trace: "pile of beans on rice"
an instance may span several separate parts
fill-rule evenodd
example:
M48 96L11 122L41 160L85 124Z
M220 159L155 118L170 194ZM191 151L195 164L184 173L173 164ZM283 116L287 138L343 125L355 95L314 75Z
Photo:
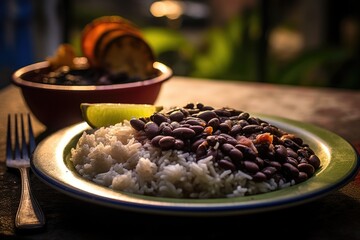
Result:
M304 143L300 137L285 131L245 112L228 107L216 108L199 103L190 103L183 107L174 107L164 111L155 113L148 118L133 119L107 127L85 131L79 139L77 145L71 151L70 159L79 175L96 183L118 191L152 196L176 198L222 198L252 195L272 191L286 187L305 181L314 175L321 166L320 160L308 144Z

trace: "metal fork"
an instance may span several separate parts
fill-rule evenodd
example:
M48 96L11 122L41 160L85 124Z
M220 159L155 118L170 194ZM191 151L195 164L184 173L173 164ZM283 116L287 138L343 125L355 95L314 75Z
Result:
M28 130L28 144L26 140L24 119L23 114L20 114L20 127L18 123L18 115L15 113L14 120L15 127L13 132L11 125L11 114L8 115L7 135L6 158L6 163L7 167L19 169L21 176L21 187L22 187L20 203L16 215L15 222L15 226L20 229L30 229L43 227L45 223L45 218L39 204L32 194L29 181L30 157L36 146L31 121L30 114L27 114ZM21 146L19 140L19 129L21 129ZM14 148L12 151L12 142L14 142ZM14 133L13 139L12 137L12 133Z

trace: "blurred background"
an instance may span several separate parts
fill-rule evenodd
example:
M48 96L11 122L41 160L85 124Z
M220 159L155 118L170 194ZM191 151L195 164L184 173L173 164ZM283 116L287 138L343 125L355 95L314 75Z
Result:
M77 50L78 55L82 54L80 49L81 33L84 26L96 18L106 15L120 15L135 23L142 31L155 53L158 60L170 66L176 75L227 81L242 81L263 82L294 85L339 88L360 89L360 1L356 0L239 0L205 0L201 1L143 0L122 1L108 0L0 0L0 87L9 85L12 72L18 68L36 62L41 61L54 54L60 43L71 43Z

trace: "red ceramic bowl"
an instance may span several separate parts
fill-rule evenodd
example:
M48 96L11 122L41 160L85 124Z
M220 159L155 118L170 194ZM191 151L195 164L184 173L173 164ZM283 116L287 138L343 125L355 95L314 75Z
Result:
M56 85L35 82L31 80L38 74L50 71L49 62L45 61L23 67L14 72L12 78L12 82L21 89L24 100L36 118L41 122L49 129L57 129L83 121L80 108L80 103L126 103L153 104L156 100L162 85L165 81L171 78L173 73L169 67L159 62L154 62L154 67L159 70L159 75L154 78L142 81L121 84L76 86Z

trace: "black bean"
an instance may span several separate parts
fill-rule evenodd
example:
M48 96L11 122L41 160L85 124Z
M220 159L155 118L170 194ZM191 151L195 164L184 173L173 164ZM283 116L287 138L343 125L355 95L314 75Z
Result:
M195 105L194 103L188 103L188 104L184 106L184 108L191 109L192 109L196 106Z
M287 162L291 164L296 167L297 167L299 163L298 162L295 158L289 157L286 159L286 163Z
M275 168L279 171L281 170L282 164L280 162L274 161L270 161L268 162L269 166L271 166Z
M213 118L208 121L208 126L214 127L213 128L214 130L218 129L218 128L220 124L220 120L217 118Z
M287 150L285 146L281 145L275 145L274 148L275 152L275 156L278 160L278 161L282 162L286 161L286 160L288 156Z
M312 176L315 172L315 167L314 169L313 165L306 163L301 163L297 166L299 170L299 171L304 172L309 176Z
M243 160L243 166L247 171L251 173L255 173L259 171L259 166L254 162L245 160L244 162Z
M302 146L303 144L303 140L301 138L297 137L293 137L292 139L297 145Z
M176 139L174 144L174 148L178 150L184 149L185 145L184 141L180 139Z
M295 151L297 151L300 147L299 145L290 139L286 138L284 140L283 138L284 146L290 148Z
M249 118L250 114L245 112L243 112L239 114L239 119L247 120Z
M271 126L263 126L263 132L267 132L273 134L274 134L273 130Z
M297 152L298 156L304 158L309 158L310 157L310 153L304 149L298 149Z
M269 126L269 123L266 122L260 119L257 120L259 121L261 126L265 127Z
M264 168L260 171L262 172L266 175L268 179L272 177L277 171L277 169L275 167L269 166Z
M247 125L242 128L242 132L248 134L257 133L262 131L263 129L263 127L259 125L252 124L248 124L250 125Z
M204 111L203 111L198 114L197 117L202 119L206 121L207 122L213 118L214 118L218 117L215 112L208 110Z
M179 111L174 111L176 112L172 112L169 116L170 120L173 121L179 122L183 120L185 116L184 116L183 112Z
M183 127L179 127L175 129L172 132L173 136L175 136L177 138L184 139L188 139L196 135L194 130L193 130L190 128Z
M201 138L197 140L192 144L191 149L192 152L196 152L196 151L200 144L206 141L204 138Z
M161 138L160 138L158 143L160 147L160 148L165 149L171 149L175 144L176 139L174 137L170 136L165 136Z
M290 163L284 163L282 166L283 168L286 172L288 174L293 178L297 178L299 176L299 172L298 168L294 166Z
M242 129L241 125L237 124L235 125L233 125L230 130L229 133L229 135L234 136L235 136L240 133Z
M139 131L144 130L145 122L142 121L138 119L134 118L130 120L130 124L135 130Z
M159 128L157 124L151 121L145 124L144 129L146 136L150 139L151 139L157 135L158 135L159 131Z
M174 129L180 127L180 123L178 122L171 122L170 125L172 129Z
M227 134L223 133L222 132L219 136L220 139L221 137L225 138L225 140L226 142L235 146L238 142L235 138Z
M236 166L230 161L225 159L222 159L218 161L219 168L220 167L224 169L234 171L236 170Z
M204 127L199 125L195 125L188 127L193 130L195 133L197 135L203 132L204 131Z
M228 153L231 159L231 160L235 161L239 161L243 159L243 155L242 152L234 147L228 152L230 153Z
M255 161L260 168L263 168L265 163L266 162L262 159L258 157L256 157L254 161Z
M213 110L215 109L211 106L203 106L201 109L202 111Z
M309 163L316 169L318 169L320 166L320 158L319 160L318 156L315 155L311 155L308 160Z
M226 108L224 109L230 112L232 116L238 116L243 112L241 111L236 109L230 108Z
M251 125L260 125L260 123L258 119L254 117L249 117L247 120L247 122Z
M159 126L160 130L161 129L166 126L172 128L172 127L171 123L167 122L162 122Z
M257 156L257 155L252 148L249 147L245 145L241 144L236 144L235 147L241 151L243 153L244 157L245 158L251 160L255 160Z
M230 114L232 113L224 109L217 109L213 111L220 117L221 116L228 117L233 116Z
M308 147L310 146L304 146L304 143L303 145L304 147L302 148L310 154L308 155L314 155L315 154L313 150L310 148Z
M173 128L172 128L171 124L166 122L162 122L159 126L159 130L160 134L167 135L171 135L172 131Z
M266 181L267 177L263 172L257 172L253 175L252 176L253 181L257 182L261 182Z
M308 179L309 175L308 177L307 173L303 172L300 171L298 176L299 177L295 178L295 182L298 183L303 182Z
M189 119L185 121L185 123L191 125L195 125L206 126L206 122L204 120L197 118L193 118L195 119Z
M219 128L222 133L229 133L231 129L231 126L228 124L224 122L219 124Z
M181 122L179 126L180 127L186 128L190 128L191 125L183 122Z
M247 126L245 125L249 125L249 124L246 120L242 119L238 121L238 124L242 127Z
M164 114L160 113L156 113L154 114L149 118L158 125L159 125L163 122L167 122L170 121Z
M219 143L221 145L225 143L227 143L227 138L226 137L221 135L221 132L219 135L215 135L217 136L217 140Z
M195 116L201 111L199 109L195 108L193 109L187 109L187 111L190 117L191 116Z
M156 147L160 147L159 143L160 139L164 137L163 135L158 135L154 137L151 139L151 144Z
M293 150L291 148L287 148L287 152L288 156L292 157L296 159L298 158L298 154Z
M197 107L200 111L201 110L204 108L204 104L200 103L197 103L196 105L196 109Z
M160 131L163 135L167 135L168 136L172 134L172 128L168 126L164 126Z
M221 149L224 153L225 154L229 154L230 150L231 150L235 147L233 145L228 143L225 143L221 145Z

